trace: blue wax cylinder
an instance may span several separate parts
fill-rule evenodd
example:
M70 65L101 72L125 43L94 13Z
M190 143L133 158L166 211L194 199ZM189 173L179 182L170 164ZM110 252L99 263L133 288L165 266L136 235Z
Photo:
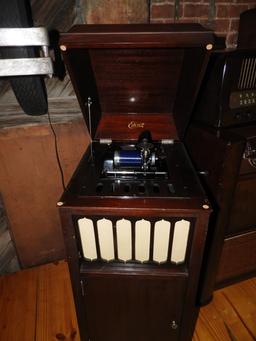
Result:
M120 151L115 151L114 156L114 165L118 167L138 167L142 165L142 160L141 153L140 151L132 150L122 150Z

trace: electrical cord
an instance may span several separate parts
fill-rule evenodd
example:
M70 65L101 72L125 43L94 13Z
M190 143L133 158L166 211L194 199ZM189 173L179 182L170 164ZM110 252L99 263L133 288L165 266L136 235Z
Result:
M50 115L49 110L48 110L47 114L50 127L54 137L54 141L55 151L57 162L60 173L61 181L63 189L64 191L66 188L64 178L64 173L61 164L59 155L58 148L57 136L55 131L53 127Z

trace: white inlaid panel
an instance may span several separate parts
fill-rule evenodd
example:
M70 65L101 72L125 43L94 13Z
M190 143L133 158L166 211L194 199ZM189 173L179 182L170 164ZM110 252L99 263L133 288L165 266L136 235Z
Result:
M155 223L154 234L154 239L153 256L153 260L159 262L163 262L167 261L168 253L169 242L170 228L170 222L167 221L162 219L162 220L158 221Z
M131 223L129 220L123 219L117 221L116 225L117 239L117 243L118 257L120 260L127 261L131 259L132 257L132 246L131 227Z
M190 226L190 222L183 219L175 223L174 231L173 240L172 246L171 261L175 263L180 263L184 262L186 254L188 238Z
M150 246L150 222L143 219L138 221L137 221L135 225L135 259L142 262L145 261L149 260Z
M97 224L99 241L101 257L105 260L113 260L114 258L114 250L113 233L112 222L109 220L104 218L99 220L98 219Z
M92 219L82 218L78 220L78 224L80 235L83 253L84 257L91 260L96 259L97 259L97 255L95 237L93 223Z

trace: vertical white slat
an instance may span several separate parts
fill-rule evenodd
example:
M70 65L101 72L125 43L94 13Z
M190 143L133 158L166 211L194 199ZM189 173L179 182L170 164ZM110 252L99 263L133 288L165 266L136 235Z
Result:
M181 263L185 261L186 252L187 248L188 238L190 226L190 222L183 219L175 223L173 239L172 246L171 258L171 262L177 263Z
M97 221L97 225L99 241L100 248L101 258L108 261L115 259L114 252L113 229L112 221L104 218Z
M92 260L97 259L97 254L95 238L93 223L92 219L82 218L78 220L78 225L81 241L83 254L85 258Z
M118 257L120 260L127 261L131 259L132 257L132 247L131 226L131 222L126 219L122 219L117 221L116 225L117 239L117 245Z
M170 222L167 221L162 219L163 220L158 221L155 223L154 232L153 255L153 260L159 262L163 262L167 261L168 253L169 242L170 230Z
M254 88L256 85L256 69L254 65L253 75L252 79L251 88ZM255 63L254 63L256 66L256 58L254 58Z
M253 80L255 72L255 66L256 58L252 58L252 63L250 75L248 86L250 88L252 88Z
M142 219L135 222L135 259L141 262L143 262L149 260L150 248L150 222L146 220Z

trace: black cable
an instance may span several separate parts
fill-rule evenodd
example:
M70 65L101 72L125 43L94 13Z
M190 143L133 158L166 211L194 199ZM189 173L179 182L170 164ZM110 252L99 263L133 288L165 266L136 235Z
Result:
M58 165L60 171L61 179L63 190L67 189L66 188L64 179L64 175L60 160L58 150L57 136L53 127L50 115L48 110L48 112L47 112L49 124L53 134L54 138L55 152Z

